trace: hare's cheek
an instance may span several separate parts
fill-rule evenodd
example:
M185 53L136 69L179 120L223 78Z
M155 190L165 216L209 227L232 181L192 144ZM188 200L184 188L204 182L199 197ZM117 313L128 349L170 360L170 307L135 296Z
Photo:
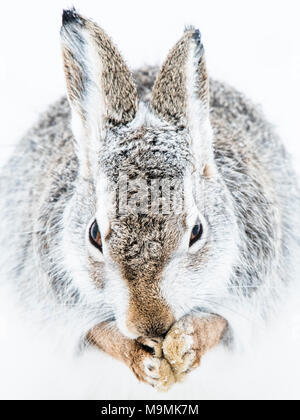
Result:
M100 289L104 289L104 264L100 262L96 261L94 261L90 256L89 259L89 275L91 280L94 285Z

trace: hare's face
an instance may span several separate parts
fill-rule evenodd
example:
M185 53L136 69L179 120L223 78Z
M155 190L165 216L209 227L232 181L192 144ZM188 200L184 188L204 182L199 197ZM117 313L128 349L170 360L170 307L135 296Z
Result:
M89 180L93 201L91 219L86 227L86 242L89 282L99 290L111 315L115 318L122 332L129 337L164 335L175 321L191 311L218 312L217 301L222 295L231 272L235 254L235 220L226 188L219 177L214 160L213 139L209 118L208 82L202 45L199 32L191 28L170 53L155 83L150 104L139 103L136 87L130 73L117 50L103 31L93 23L71 12L62 29L64 61L69 98L72 109L73 127L80 167L79 180Z
M143 149L141 138L138 149L140 157L145 152L146 159L141 159L138 166L123 163L127 160L120 151L119 159L114 159L112 155L101 175L96 195L97 199L96 211L91 221L87 238L87 246L91 261L91 279L96 284L100 284L103 291L122 332L129 337L146 336L163 336L175 320L192 311L216 312L218 301L225 292L235 255L235 220L225 188L217 176L209 178L198 172L190 172L190 165L179 150L172 159L176 172L170 173L170 162L165 163L169 169L161 162L159 170L149 167L152 152ZM107 174L111 180L114 170L127 167L125 179L108 181ZM159 151L156 155L157 162L164 157ZM181 176L176 176L180 167L185 169ZM159 177L165 173L169 173L169 177Z

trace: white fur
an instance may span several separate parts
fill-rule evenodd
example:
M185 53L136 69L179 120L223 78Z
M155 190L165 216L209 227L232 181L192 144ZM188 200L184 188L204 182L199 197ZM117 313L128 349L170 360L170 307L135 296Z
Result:
M186 62L186 81L187 103L187 118L189 130L191 135L193 154L196 165L200 168L209 163L214 168L213 151L212 145L213 139L213 135L209 117L209 111L201 101L199 96L197 80L198 76L198 71L197 62L199 58L196 52L197 45L193 42L190 42L188 54L188 58Z
M71 202L64 213L64 226L69 227L63 230L62 249L57 250L57 255L63 255L63 265L68 271L78 289L82 291L83 295L87 297L95 303L101 303L101 293L97 285L90 281L90 277L87 268L87 254L82 254L79 245L71 240L70 229L72 230L72 225L70 225L71 217L69 211L71 204ZM90 248L90 247L86 242L83 246Z
M135 117L133 121L128 125L131 130L137 130L142 127L161 127L166 126L167 122L162 122L162 120L152 112L150 110L149 105L148 105L141 101L139 104L138 110Z

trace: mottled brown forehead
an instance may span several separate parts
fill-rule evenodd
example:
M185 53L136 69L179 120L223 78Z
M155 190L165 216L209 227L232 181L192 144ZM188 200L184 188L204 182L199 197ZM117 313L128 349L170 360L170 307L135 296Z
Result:
M99 155L99 163L109 179L117 182L121 171L130 173L135 172L149 178L183 178L190 167L193 159L190 150L190 138L187 130L177 130L168 126L163 128L145 127L141 127L136 130L115 128L108 130L101 153Z
M134 214L121 217L112 221L109 239L109 246L112 257L117 263L121 269L123 277L129 281L137 281L143 278L150 280L160 275L164 265L177 247L180 240L186 228L186 214L165 216L161 215L144 215Z

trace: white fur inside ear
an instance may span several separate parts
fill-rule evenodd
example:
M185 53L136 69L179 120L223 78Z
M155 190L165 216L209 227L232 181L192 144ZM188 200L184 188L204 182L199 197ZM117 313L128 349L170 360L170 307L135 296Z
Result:
M75 146L76 154L78 158L80 165L79 169L80 171L80 175L84 178L88 178L89 174L88 153L88 142L87 135L86 131L84 127L82 118L75 109L74 110L72 106L72 119L71 124L72 130L75 140Z
M95 42L87 32L84 36L87 45L86 54L86 63L90 77L90 81L85 101L86 107L87 118L89 129L89 133L92 145L95 151L99 149L99 143L106 136L105 127L106 107L104 97L102 79L103 69L103 65L99 56Z
M191 142L192 152L197 166L202 166L213 161L213 134L209 117L209 111L206 105L201 101L199 93L198 73L199 61L200 57L195 42L191 42L189 46L188 57L186 64L186 79L187 101L187 121L191 137Z
M83 29L80 34L84 43L84 47L79 48L75 41L68 36L63 37L63 42L73 53L78 61L85 64L83 66L84 72L83 77L85 81L84 83L83 92L79 92L78 95L81 99L74 103L69 96L69 101L72 111L72 129L76 142L76 150L81 166L81 171L83 175L88 175L88 167L95 172L95 158L101 146L101 142L105 137L106 133L105 128L106 108L103 91L102 77L103 67L95 42L87 31ZM77 102L80 102L80 107L77 106Z

